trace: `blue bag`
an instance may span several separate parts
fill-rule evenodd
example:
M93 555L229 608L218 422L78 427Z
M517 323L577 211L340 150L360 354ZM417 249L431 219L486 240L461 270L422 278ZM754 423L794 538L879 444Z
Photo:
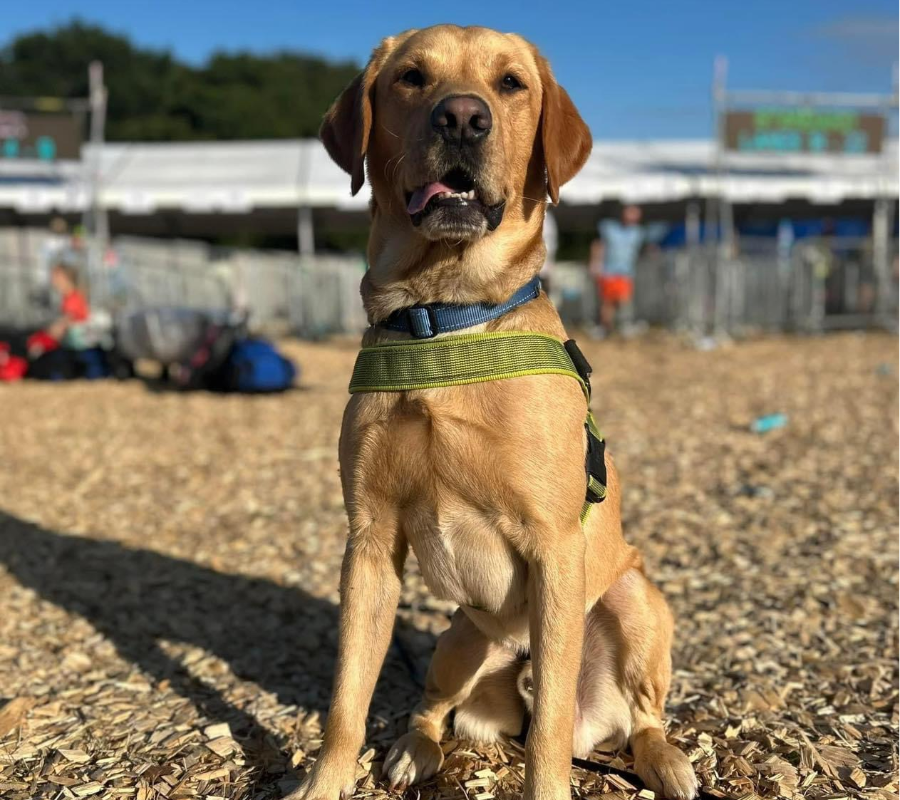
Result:
M221 371L221 390L250 393L278 392L290 389L298 372L291 361L279 353L272 343L264 339L241 339L234 343Z

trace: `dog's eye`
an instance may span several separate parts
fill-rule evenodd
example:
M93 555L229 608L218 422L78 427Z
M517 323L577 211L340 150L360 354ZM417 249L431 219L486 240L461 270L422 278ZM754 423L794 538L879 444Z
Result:
M522 83L512 74L506 74L501 81L501 86L502 90L509 92L524 88Z
M417 87L422 87L425 83L425 79L423 73L417 69L409 69L402 74L400 78L401 82Z

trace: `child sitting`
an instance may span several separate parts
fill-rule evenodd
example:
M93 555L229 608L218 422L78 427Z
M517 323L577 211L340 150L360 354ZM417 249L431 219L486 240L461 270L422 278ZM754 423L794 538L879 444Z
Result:
M60 314L49 326L29 337L27 344L28 364L27 377L48 380L66 380L82 376L85 371L82 357L89 346L86 340L86 323L90 315L89 305L85 293L79 289L78 274L74 267L64 263L57 263L51 271L50 280L53 287L61 297Z
M28 357L33 360L48 352L54 350L61 345L76 350L85 348L82 325L90 315L89 306L85 294L79 289L77 272L73 267L63 263L58 263L52 269L50 279L52 285L61 297L61 315L46 328L28 339Z

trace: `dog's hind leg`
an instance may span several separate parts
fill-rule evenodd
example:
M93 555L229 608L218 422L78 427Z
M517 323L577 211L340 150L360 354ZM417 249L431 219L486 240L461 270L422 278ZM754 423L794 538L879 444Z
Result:
M698 783L690 762L682 752L666 741L662 723L663 706L670 682L670 651L673 625L671 615L663 597L639 569L631 569L617 581L587 615L583 651L579 677L572 753L585 758L596 748L616 750L630 741L635 760L635 769L647 786L659 795L676 800L688 800L697 794ZM533 697L531 662L519 669L518 690L530 710Z
M617 649L618 679L631 711L630 743L634 756L634 769L647 786L658 795L676 800L689 800L697 795L699 786L694 770L686 755L666 740L662 720L663 708L671 677L671 649L673 622L667 603L659 591L639 569L632 569L620 578L604 595L594 612L601 614L605 622L602 630L610 632L606 642Z
M577 690L573 739L573 756L587 759L595 748L606 750L617 750L626 746L632 725L630 704L622 688L618 673L618 658L615 635L615 622L599 603L586 615L584 643ZM533 677L531 661L527 661L519 670L517 688L529 712L533 704Z
M513 650L498 647L482 670L477 683L466 700L457 705L454 722L454 733L457 738L484 744L496 741L503 736L516 736L521 732L524 719L524 706L517 690L517 678L522 666L522 660Z
M500 732L517 734L521 728L523 709L515 691L515 673L512 668L517 658L515 652L485 636L462 611L458 610L454 616L450 628L440 636L428 671L424 696L410 718L409 731L396 742L389 752L384 765L384 773L392 789L404 790L407 786L426 780L437 772L443 761L440 741L448 715L456 707L482 695L484 689L508 672L508 708L494 707L497 703L486 702L482 719L484 731L501 716ZM462 710L462 719L466 720L466 711Z

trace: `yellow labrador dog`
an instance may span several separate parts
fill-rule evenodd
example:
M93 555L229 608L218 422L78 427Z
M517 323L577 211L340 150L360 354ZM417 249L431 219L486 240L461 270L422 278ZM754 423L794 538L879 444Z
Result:
M441 735L452 710L458 735L484 741L520 732L526 707L533 714L526 747L526 798L567 799L572 753L585 757L596 745L633 747L636 770L651 790L679 800L693 797L699 787L688 758L665 739L661 714L670 680L671 615L662 596L644 575L641 556L621 536L619 479L608 456L608 497L580 524L585 491L585 400L578 383L561 375L545 374L444 388L353 395L345 414L340 444L341 476L350 526L341 579L341 627L334 695L319 758L294 798L333 800L350 798L370 700L389 643L408 549L412 547L433 593L460 605L449 630L440 637L429 671L425 696L384 763L388 783L399 790L433 776L442 765ZM375 49L367 66L327 112L320 135L332 158L349 173L354 194L370 179L372 222L362 296L371 324L364 345L404 336L379 326L392 312L420 304L502 303L537 274L546 256L541 236L545 203L583 166L592 147L589 129L535 47L516 35L447 25L388 37ZM531 331L566 340L560 318L544 294L501 317L468 331Z

